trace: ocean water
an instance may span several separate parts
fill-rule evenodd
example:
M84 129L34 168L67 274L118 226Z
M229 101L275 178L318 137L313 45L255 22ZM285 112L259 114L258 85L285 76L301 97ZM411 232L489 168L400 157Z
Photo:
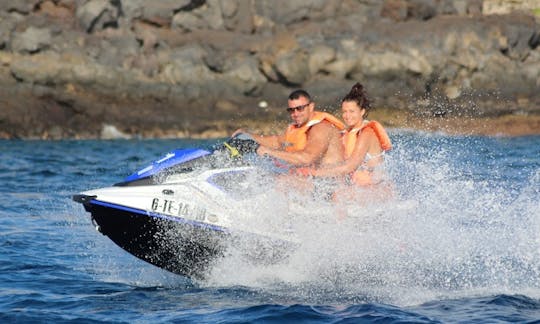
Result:
M422 323L443 322L532 322L540 320L540 137L465 137L397 130L390 133L396 147L387 158L388 170L398 194L395 201L353 210L365 220L355 227L346 222L334 222L336 215L327 212L328 226L306 227L306 233L315 233L315 239L288 262L275 267L256 267L232 258L221 261L206 280L195 281L161 270L127 254L95 229L83 207L70 199L73 193L113 184L171 149L212 145L217 141L175 140L60 141L0 141L0 322L167 323L256 323L279 322L310 323L408 322Z

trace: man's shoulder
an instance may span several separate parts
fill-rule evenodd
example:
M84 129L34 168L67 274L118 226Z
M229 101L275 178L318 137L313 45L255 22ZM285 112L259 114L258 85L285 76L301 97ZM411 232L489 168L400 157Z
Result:
M309 131L316 130L330 130L333 128L335 128L331 122L324 120L323 120L319 122L310 127Z
M326 121L321 121L321 122L314 125L308 130L308 133L313 134L322 134L333 136L334 134L339 135L340 131L330 122Z
M336 130L338 133L340 130L335 124L330 121L326 120L322 120L321 122L313 126L319 126L319 127L331 130Z

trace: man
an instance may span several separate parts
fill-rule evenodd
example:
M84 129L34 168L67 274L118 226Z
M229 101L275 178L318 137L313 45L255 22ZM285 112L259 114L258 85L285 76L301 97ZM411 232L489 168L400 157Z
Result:
M304 90L296 90L291 93L288 98L288 106L287 110L290 114L292 122L286 130L284 134L271 136L257 135L249 134L261 145L257 151L258 155L268 155L284 161L295 166L333 166L343 161L343 147L340 137L340 130L344 129L344 125L337 119L331 115L323 112L315 111L315 103L311 100L311 96ZM242 131L238 130L235 134Z

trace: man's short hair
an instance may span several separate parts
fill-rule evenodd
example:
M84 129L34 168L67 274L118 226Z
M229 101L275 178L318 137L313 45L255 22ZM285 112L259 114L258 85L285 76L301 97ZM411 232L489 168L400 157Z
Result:
M301 96L309 100L307 101L311 101L311 97L308 92L302 89L299 89L294 91L289 95L288 100L295 100L300 98Z

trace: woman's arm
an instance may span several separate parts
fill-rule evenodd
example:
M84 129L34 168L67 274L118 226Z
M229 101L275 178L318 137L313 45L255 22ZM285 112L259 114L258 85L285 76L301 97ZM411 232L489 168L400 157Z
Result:
M343 176L349 174L358 169L359 166L364 162L366 153L368 151L371 138L375 136L375 133L370 129L366 129L359 133L357 141L352 153L350 157L341 164L337 166L333 167L329 167L314 169L310 170L309 174L320 177L330 177Z

